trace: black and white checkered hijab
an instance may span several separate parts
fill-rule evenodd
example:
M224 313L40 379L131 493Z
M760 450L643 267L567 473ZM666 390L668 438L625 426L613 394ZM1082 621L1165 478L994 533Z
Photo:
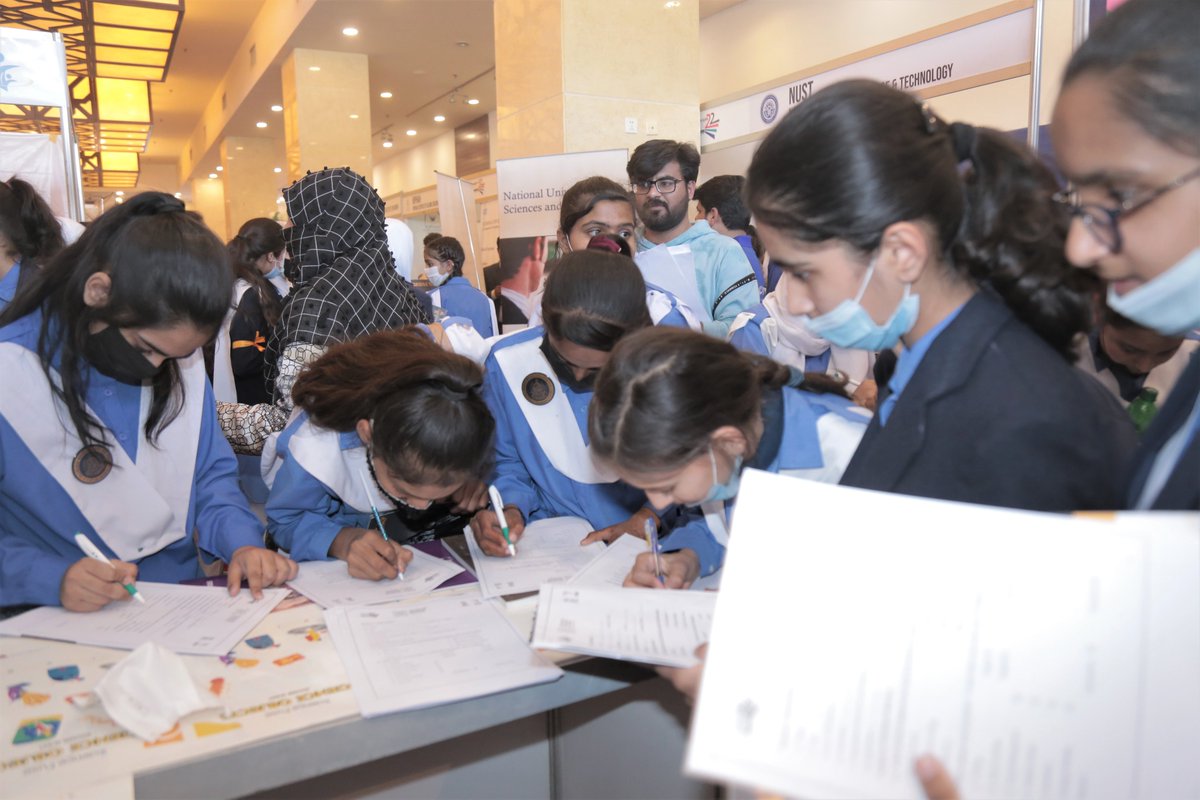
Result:
M374 189L359 175L343 167L311 173L283 191L292 227L283 230L290 257L284 272L293 285L268 344L268 383L274 374L273 366L286 346L301 343L325 345L352 340L375 331L430 321L405 283L397 277L386 241L383 202Z

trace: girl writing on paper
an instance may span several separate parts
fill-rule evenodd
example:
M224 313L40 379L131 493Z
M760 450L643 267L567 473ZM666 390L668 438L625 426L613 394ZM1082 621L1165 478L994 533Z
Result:
M0 373L6 377L0 404L0 604L60 604L71 610L90 611L129 597L122 584L135 578L172 583L202 575L197 551L228 562L230 594L236 594L244 577L257 597L263 586L280 584L296 575L295 562L262 548L262 528L238 488L235 460L217 425L214 402L198 348L214 335L227 310L233 281L224 247L198 218L169 195L145 191L102 215L71 245L35 274L30 284L0 316ZM84 532L114 564L82 557L72 537Z
M847 485L968 502L1050 511L1114 508L1121 504L1121 474L1136 439L1131 425L1111 396L1069 363L1074 341L1090 324L1089 276L1069 266L1061 254L1069 217L1050 200L1056 187L1052 175L1032 154L1001 132L944 122L909 95L872 81L854 80L829 86L789 113L757 149L748 174L747 194L773 263L785 269L789 313L806 316L807 329L836 346L876 351L904 345L888 385L879 387L878 409L841 481Z
M622 338L651 324L645 300L646 288L638 270L629 257L599 250L588 249L569 253L558 260L546 282L543 304L544 324L496 341L485 365L484 395L497 420L496 459L493 481L506 504L504 510L513 543L519 541L527 521L572 515L587 520L595 529L583 542L608 541L627 531L641 536L646 519L658 520L645 505L642 492L617 480L617 476L597 463L588 442L587 411L596 374L607 361L613 348ZM495 513L489 509L477 513L471 526L483 551L491 555L508 556L508 548Z
M264 357L267 335L278 320L284 298L290 288L283 274L283 264L287 255L281 224L268 218L254 218L245 223L227 247L235 278L232 308L221 328L214 347L213 382L214 393L218 401L253 404L270 402L264 374Z
M662 539L664 583L657 580L652 553L640 555L626 584L685 589L700 576L719 569L728 539L727 508L737 493L741 470L748 467L836 483L857 447L869 417L841 394L819 394L803 386L804 374L764 357L743 353L726 343L696 332L655 327L623 339L598 377L589 415L589 431L594 452L626 482L645 491L648 501L659 510L672 505L699 506L702 514ZM839 387L830 379L820 387Z
M443 309L446 315L468 319L481 337L488 338L499 333L494 304L484 293L474 287L463 275L464 251L458 240L452 237L444 236L433 240L425 246L424 255L426 276L433 287L430 297L434 307Z
M413 556L402 544L461 532L471 514L486 503L485 479L490 463L495 423L480 393L483 372L470 359L447 352L420 331L385 331L331 348L299 377L292 392L300 413L279 437L271 470L274 476L266 508L272 538L299 561L337 558L346 561L351 576L374 580L395 578ZM378 530L368 529L375 508L383 515L387 541Z

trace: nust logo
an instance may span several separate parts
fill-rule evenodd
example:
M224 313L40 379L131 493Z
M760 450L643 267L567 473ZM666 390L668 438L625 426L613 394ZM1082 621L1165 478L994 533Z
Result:
M777 97L773 94L769 94L764 97L760 106L760 118L763 123L768 125L774 122L779 112L779 106Z

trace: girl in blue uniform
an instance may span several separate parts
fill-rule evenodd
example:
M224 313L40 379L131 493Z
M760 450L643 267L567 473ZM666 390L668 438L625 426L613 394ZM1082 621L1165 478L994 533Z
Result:
M596 373L607 361L612 348L625 336L651 324L645 300L646 287L634 263L625 256L591 249L569 253L558 260L546 283L543 305L544 324L498 340L486 362L485 397L497 420L495 484L506 504L504 510L514 542L519 539L527 521L563 516L583 517L596 529L584 542L612 539L628 530L640 534L645 520L653 517L640 491L617 481L616 476L595 462L588 443L587 410ZM484 552L502 557L509 553L494 512L485 510L476 515L471 525Z
M12 301L18 289L28 283L38 266L45 263L65 246L64 239L60 224L47 204L30 184L14 176L6 181L0 181L0 312Z
M266 509L273 539L299 561L335 558L346 561L351 575L371 580L395 578L413 556L401 543L461 532L468 519L461 515L480 509L486 500L485 476L489 465L495 424L480 394L482 370L469 359L447 352L423 333L411 330L381 332L332 348L298 378L292 393L301 414L280 435L275 453L274 478ZM375 507L383 516L387 541L378 530L369 529Z
M750 467L827 482L837 482L860 440L869 416L838 394L820 394L800 388L803 374L764 357L742 353L730 345L700 333L657 327L624 339L598 377L589 417L589 429L593 450L626 482L641 489L655 508L700 506L701 515L671 532L662 542L665 582L656 580L651 553L640 556L627 582L637 585L687 588L698 576L710 574L720 567L727 539L727 507L737 494L741 470Z
M424 256L427 277L434 289L429 293L433 306L444 310L447 315L469 319L477 332L485 339L498 334L494 304L485 294L470 284L462 272L466 255L458 239L442 235L425 245Z
M1114 508L1122 504L1121 473L1135 442L1133 428L1115 401L1098 383L1071 366L1074 339L1090 324L1090 280L1062 258L1068 216L1052 203L1055 179L1034 155L1001 132L944 122L909 95L871 80L839 82L811 97L780 121L756 152L748 174L747 196L772 260L787 272L789 313L806 316L808 329L836 346L875 351L905 346L887 386L880 386L877 412L841 481L847 485L959 501L1046 511Z
M100 216L79 239L42 268L0 317L0 370L6 385L0 396L0 605L59 605L75 611L94 611L115 600L129 600L122 584L136 578L170 583L201 576L199 554L228 562L230 594L236 594L244 577L257 597L263 586L280 584L296 575L295 562L261 547L263 530L238 488L236 462L217 425L214 401L198 348L213 336L228 307L233 282L224 248L203 223L169 195L146 191ZM83 531L114 564L84 558L72 536Z

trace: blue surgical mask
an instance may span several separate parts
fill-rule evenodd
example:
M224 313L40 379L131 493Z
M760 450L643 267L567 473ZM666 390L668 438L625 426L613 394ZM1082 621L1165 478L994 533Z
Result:
M1107 294L1107 303L1111 309L1141 325L1168 336L1178 335L1200 327L1200 248L1195 248L1174 266L1153 279L1121 295L1116 294L1110 285Z
M733 499L737 494L740 484L740 475L743 459L741 455L735 457L733 465L729 479L723 484L719 482L714 451L710 442L709 453L712 472L713 484L706 496L699 502L703 503L713 501L727 501Z
M839 347L872 351L878 351L892 348L915 324L919 308L919 296L912 294L910 285L906 283L903 297L895 310L884 325L877 324L859 303L875 271L876 258L872 258L860 289L853 300L844 300L832 311L816 317L805 317L803 321L809 331Z
M273 281L281 277L283 273L281 266L277 266L263 276L269 281Z
M434 268L426 268L425 273L430 283L435 287L439 287L444 284L449 277L449 273L443 273Z

